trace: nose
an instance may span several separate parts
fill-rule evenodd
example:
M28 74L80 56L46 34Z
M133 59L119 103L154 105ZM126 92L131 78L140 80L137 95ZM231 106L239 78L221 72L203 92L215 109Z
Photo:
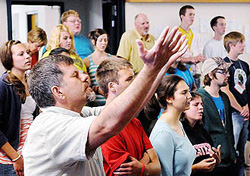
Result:
M26 51L25 54L25 58L31 58L31 57Z
M188 92L187 97L189 99L193 98L192 97L190 92Z
M90 79L89 75L88 75L84 73L79 73L79 79L84 83L88 84L89 87L90 84Z

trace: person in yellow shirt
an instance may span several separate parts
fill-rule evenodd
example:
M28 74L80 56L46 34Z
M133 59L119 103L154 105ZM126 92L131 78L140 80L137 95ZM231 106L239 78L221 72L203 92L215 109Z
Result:
M179 11L179 16L181 20L181 23L179 27L179 32L181 32L183 36L184 34L188 40L188 42L189 50L185 53L181 59L181 62L186 63L188 64L186 65L189 69L194 77L197 88L201 87L200 86L200 78L201 74L199 66L199 65L196 64L202 62L206 59L202 53L202 49L200 40L198 34L194 34L190 27L193 24L195 15L195 10L193 6L189 5L184 5L186 6L181 7Z
M138 48L136 43L136 39L140 39L143 43L146 49L148 50L152 48L154 46L155 42L155 38L153 35L149 34L149 28L150 26L148 17L144 14L140 13L135 16L135 28L134 30L125 32L122 36L120 42L119 47L117 52L117 56L120 57L124 58L130 62L133 66L135 73L138 73L142 68L144 64L139 55L139 53Z
M64 48L68 50L70 54L70 56L74 61L74 66L76 66L78 70L82 72L87 73L87 70L85 65L79 55L77 55L75 50L74 43L74 38L72 33L68 27L64 25L60 24L55 27L51 31L47 46L46 47L47 51L43 54L42 58L49 56L50 52L54 49L59 47Z

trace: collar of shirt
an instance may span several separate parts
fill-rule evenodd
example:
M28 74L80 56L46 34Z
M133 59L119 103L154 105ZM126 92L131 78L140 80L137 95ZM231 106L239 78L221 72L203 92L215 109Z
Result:
M138 37L141 41L146 41L147 42L151 41L150 34L146 34L148 35L145 37L141 36L135 28L135 32Z
M78 113L64 108L53 106L49 106L51 107L41 108L42 113L43 112L53 112L55 113L67 115L75 117L79 117L82 115Z

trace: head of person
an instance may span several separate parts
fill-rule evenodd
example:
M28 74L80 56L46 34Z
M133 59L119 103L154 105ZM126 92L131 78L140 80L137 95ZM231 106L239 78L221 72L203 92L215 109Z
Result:
M189 124L193 127L197 122L201 122L203 114L203 106L202 99L201 95L195 92L190 92L191 96L190 107L189 109L183 112L183 120L184 118L188 120Z
M195 10L193 6L189 5L184 5L186 6L181 7L179 11L179 16L181 20L181 22L186 24L190 26L191 25L193 24L195 15Z
M242 33L235 31L229 33L224 36L224 46L228 53L231 52L233 52L239 55L243 53L245 48L245 37Z
M96 50L103 51L107 48L108 42L108 36L107 32L103 29L98 28L94 30L90 32L89 31L88 37L91 41Z
M27 41L29 45L29 50L32 54L40 51L41 47L47 44L47 37L46 33L42 28L36 27L30 31L29 32L28 34Z
M191 98L188 85L185 83L184 79L176 75L166 75L162 80L156 91L155 95L149 102L146 106L144 110L147 117L151 119L158 116L161 109L166 110L171 107L175 109L180 113L188 109L189 109L190 98Z
M226 28L226 24L225 17L221 16L217 16L215 17L210 21L210 25L213 31L214 31L220 35L224 35L225 33Z
M24 72L30 69L31 69L31 58L29 54L28 54L25 46L20 41L14 40L10 40L7 42L1 47L0 52L0 56L2 64L6 70L11 71L15 70L16 71L20 72Z
M119 96L118 95L121 93L130 85L133 80L135 76L134 74L132 65L127 60L120 58L117 58L113 59L109 59L105 60L98 66L96 74L96 78L100 87L102 90L106 98Z
M80 73L75 66L73 66L74 61L69 57L61 55L50 55L37 63L31 70L29 76L27 80L28 86L29 91L32 97L36 102L38 106L42 108L52 106L57 106L65 108L73 111L80 112L84 104L86 104L88 94L87 96L86 90L89 84L87 81L87 75Z
M65 11L61 16L61 20L62 24L68 26L72 32L75 37L77 35L80 34L81 30L81 20L79 16L79 13L74 10L67 10L69 11Z
M63 48L59 48L61 47L57 48L56 48L52 50L51 51L49 55L62 55L70 57L70 53L67 49Z
M70 52L71 53L73 53L75 51L73 35L67 26L60 24L56 26L52 29L50 35L47 46L47 50L52 50L56 48L64 48Z
M228 81L229 74L228 70L229 66L229 64L225 62L222 58L218 57L212 57L214 58L209 58L205 60L202 66L202 72L204 76L204 78L203 82L205 86L211 86L211 83L214 82L220 87L226 86Z
M148 34L150 25L148 17L144 14L142 13L140 13L136 15L135 18L135 27L138 33L142 36L146 36Z
M22 82L18 79L17 74L24 74L27 70L31 69L31 58L29 54L27 52L25 45L23 44L19 41L13 40L9 40L9 41L2 45L1 49L0 50L0 56L2 64L7 71L8 71L7 80L11 83L12 83L14 89L20 97L22 103L24 103L26 98L25 86L24 86Z

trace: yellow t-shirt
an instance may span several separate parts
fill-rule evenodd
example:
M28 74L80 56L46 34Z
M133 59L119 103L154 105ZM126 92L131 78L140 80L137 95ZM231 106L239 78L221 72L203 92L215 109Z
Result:
M140 39L144 44L144 45L147 50L151 49L154 45L155 43L155 39L153 35L148 34L148 38L146 40L135 30L131 31L129 31L124 33L121 38L119 47L117 52L117 56L120 56L128 60L133 66L134 71L137 73L141 70L144 64L142 60L139 55L138 47L137 46L136 39Z
M75 54L70 54L70 56L73 60L74 62L74 66L81 72L87 72L87 69L84 63L80 57L79 55ZM48 56L49 56L49 55L51 51L46 51L42 56L42 58L44 58Z
M189 49L190 51L191 47L193 38L193 33L191 29L190 28L188 32L183 29L180 27L179 28L179 32L183 33L182 34L182 35L186 35L186 39L188 39L188 43Z

